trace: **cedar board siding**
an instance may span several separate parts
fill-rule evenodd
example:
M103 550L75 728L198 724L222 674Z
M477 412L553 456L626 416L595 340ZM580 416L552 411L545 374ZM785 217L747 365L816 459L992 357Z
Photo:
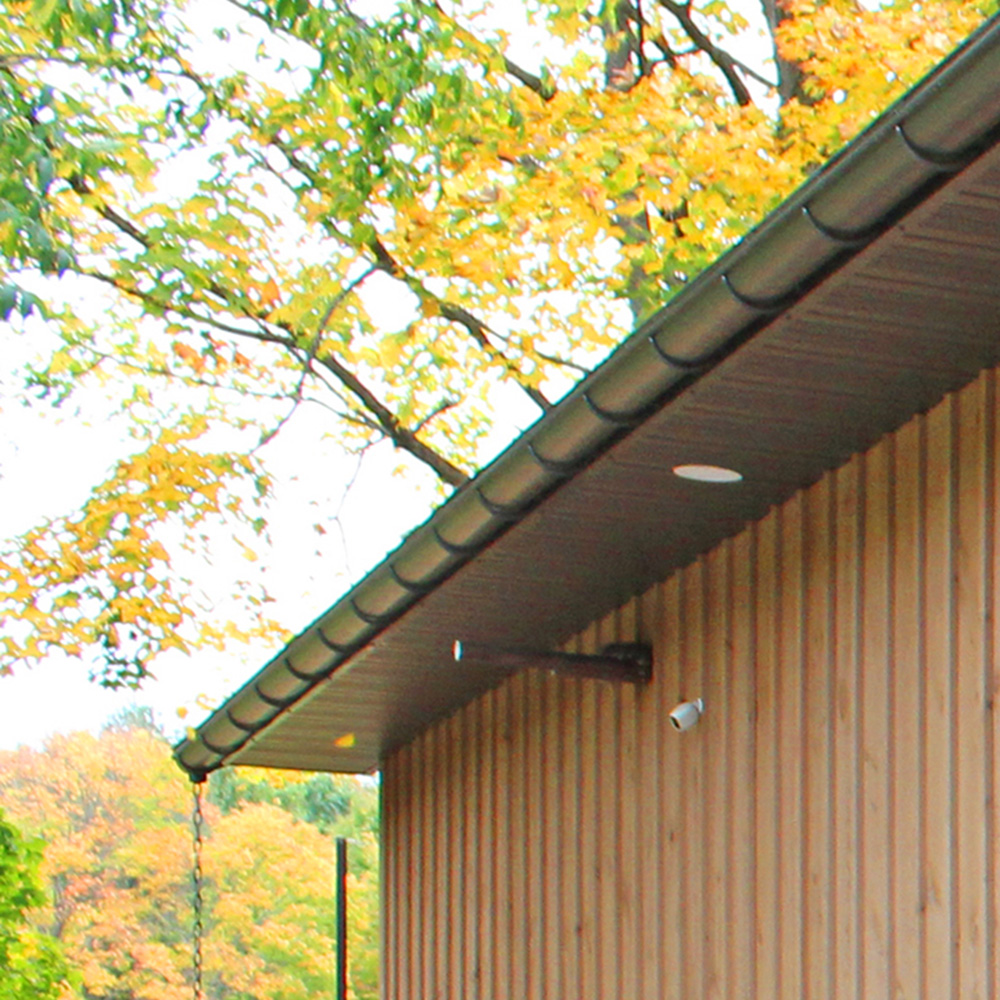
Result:
M386 1000L588 1000L753 998L987 1000L998 995L997 781L996 643L998 375L987 373L740 534L579 636L573 648L589 652L610 641L643 638L655 646L654 682L645 689L522 673L437 725L386 762L383 774L385 884L383 993ZM666 715L680 699L704 696L707 712L696 729L678 735Z

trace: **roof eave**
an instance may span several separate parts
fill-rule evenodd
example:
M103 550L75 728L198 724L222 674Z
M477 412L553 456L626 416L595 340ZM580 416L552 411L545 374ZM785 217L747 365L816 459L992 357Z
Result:
M600 367L422 524L388 557L264 667L174 751L179 764L195 779L221 766L389 626L652 413L656 412L918 205L952 175L998 141L1000 119L1000 23L995 17L753 230L625 341Z

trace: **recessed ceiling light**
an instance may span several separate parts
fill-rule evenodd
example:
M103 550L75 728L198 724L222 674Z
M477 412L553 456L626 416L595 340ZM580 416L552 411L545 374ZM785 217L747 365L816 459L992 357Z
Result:
M735 470L714 465L696 464L686 464L675 466L672 471L681 478L700 482L721 484L726 483L733 483L741 481L743 477L741 473Z

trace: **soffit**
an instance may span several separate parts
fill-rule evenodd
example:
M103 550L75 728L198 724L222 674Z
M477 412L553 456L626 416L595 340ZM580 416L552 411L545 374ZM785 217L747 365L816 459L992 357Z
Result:
M503 676L451 658L454 639L550 649L738 531L792 495L1000 361L1000 154L994 149L951 180L931 198L584 469L391 624L231 756L227 762L324 770L369 770L432 723L498 683ZM689 461L738 468L746 478L738 485L714 486L683 481L671 474L673 466ZM354 747L335 747L334 740L353 733Z

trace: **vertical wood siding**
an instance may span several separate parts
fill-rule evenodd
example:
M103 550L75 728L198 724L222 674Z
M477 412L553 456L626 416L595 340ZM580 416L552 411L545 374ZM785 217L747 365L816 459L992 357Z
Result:
M572 645L581 652L640 637L655 647L655 681L644 689L523 672L429 731L386 763L383 790L386 865L384 994L387 1000L665 1000L750 998L988 1000L998 995L997 771L996 638L997 375L989 373L662 584L585 631ZM703 721L685 735L672 731L667 714L678 701L700 696L707 702Z

